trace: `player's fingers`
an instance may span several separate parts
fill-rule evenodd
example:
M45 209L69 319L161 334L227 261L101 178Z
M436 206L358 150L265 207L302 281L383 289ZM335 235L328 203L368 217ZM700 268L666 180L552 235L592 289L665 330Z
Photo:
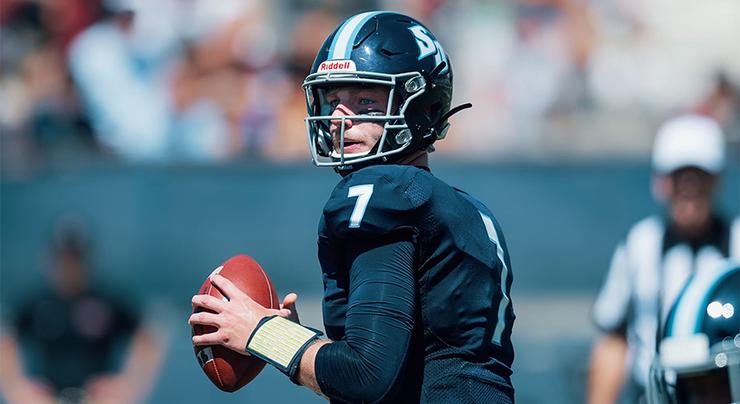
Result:
M204 345L216 345L221 343L221 335L218 331L213 333L198 335L193 335L192 340L193 345L197 346Z
M290 294L286 295L281 306L281 308L285 308L291 310L295 309L295 304L297 300L298 296L296 293L288 293Z
M204 312L199 312L197 313L193 313L190 317L188 321L190 325L198 324L203 325L210 325L218 327L220 324L218 315L214 313Z
M223 311L226 303L222 300L210 295L196 295L190 300L193 306L205 308L213 311L219 313Z
M283 316L296 322L299 322L299 318L296 306L296 303L298 296L296 293L290 293L286 295L281 306L279 315Z
M249 297L240 290L228 279L218 274L215 274L210 277L211 283L217 287L222 293L225 297L231 300L237 297Z

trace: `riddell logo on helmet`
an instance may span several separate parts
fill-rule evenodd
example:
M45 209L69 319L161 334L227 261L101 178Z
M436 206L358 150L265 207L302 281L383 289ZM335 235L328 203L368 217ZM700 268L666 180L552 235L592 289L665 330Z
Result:
M351 60L331 60L320 63L322 64L319 67L318 72L331 71L355 71L356 69L355 63Z

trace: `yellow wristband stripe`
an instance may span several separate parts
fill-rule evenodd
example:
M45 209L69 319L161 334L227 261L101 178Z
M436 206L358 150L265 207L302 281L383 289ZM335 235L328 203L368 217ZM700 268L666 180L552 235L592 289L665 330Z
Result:
M294 357L308 341L316 337L316 332L282 317L276 316L262 324L254 333L248 345L248 349L270 360L283 367L287 368Z

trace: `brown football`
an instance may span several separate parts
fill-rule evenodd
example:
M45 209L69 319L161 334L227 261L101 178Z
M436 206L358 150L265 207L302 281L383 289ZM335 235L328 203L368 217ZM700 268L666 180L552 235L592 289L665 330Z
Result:
M199 346L194 347L196 358L201 367L210 380L220 389L227 392L233 392L241 388L255 378L265 366L265 362L257 358L241 354L219 345ZM239 255L228 259L224 264L213 271L227 278L254 300L265 307L279 309L279 303L275 289L267 274L253 258L245 255ZM217 288L211 284L209 276L199 289L199 294L208 294L222 299L226 299ZM192 330L193 335L200 335L215 332L216 328L212 326L200 325L193 325ZM194 312L202 311L202 308L196 308Z

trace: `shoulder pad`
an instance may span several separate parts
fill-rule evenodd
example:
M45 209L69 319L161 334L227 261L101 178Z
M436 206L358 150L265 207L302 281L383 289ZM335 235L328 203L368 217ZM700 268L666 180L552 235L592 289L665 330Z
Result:
M347 176L337 185L323 211L325 224L330 233L339 238L350 237L379 237L398 230L416 228L420 218L420 212L431 196L431 186L425 172L417 168L408 166L370 166Z

